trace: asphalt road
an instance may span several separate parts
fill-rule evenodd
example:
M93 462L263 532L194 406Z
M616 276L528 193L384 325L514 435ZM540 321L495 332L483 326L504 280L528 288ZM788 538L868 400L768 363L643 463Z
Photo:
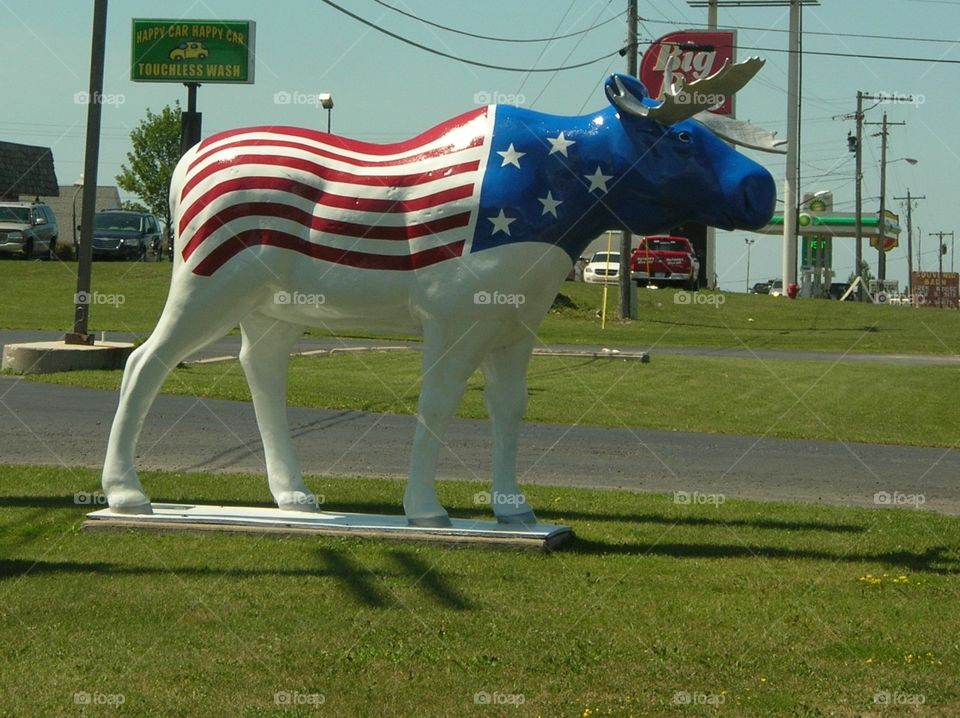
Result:
M556 345L548 349L560 351L597 351L608 349L624 352L648 352L652 355L695 356L753 359L775 359L838 362L886 363L917 366L946 365L960 366L960 356L951 355L899 354L875 354L751 349L716 347L652 347L612 345L605 347L577 345ZM295 346L293 352L300 352L349 347L399 346L403 345L419 348L419 343L413 342L377 340L303 337ZM240 349L240 335L230 335L222 338L190 357L188 361L225 357L238 357ZM14 330L0 330L0 354L4 344L37 341L48 341L62 339L65 332ZM133 334L118 333L107 333L106 338L111 341L133 341L137 338Z
M725 495L729 498L814 502L876 507L875 495L881 491L893 497L922 496L924 509L960 515L960 452L953 450L772 439L763 437L534 424L527 423L521 431L519 467L523 483ZM59 386L0 376L0 463L101 467L117 393ZM147 419L139 449L139 469L264 472L262 450L251 404L160 395ZM314 474L404 477L416 419L406 416L294 408L288 413L303 471ZM485 481L490 467L489 425L484 421L458 419L453 422L439 466L440 478Z

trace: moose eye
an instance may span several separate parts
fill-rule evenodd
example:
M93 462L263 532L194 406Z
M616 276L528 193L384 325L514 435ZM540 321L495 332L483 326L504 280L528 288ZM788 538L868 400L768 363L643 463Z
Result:
M688 131L680 131L677 135L678 140L683 143L690 143L692 138L691 135Z

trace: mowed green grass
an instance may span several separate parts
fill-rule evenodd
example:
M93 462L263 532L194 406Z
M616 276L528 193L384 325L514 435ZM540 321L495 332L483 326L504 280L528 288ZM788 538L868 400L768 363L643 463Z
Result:
M921 512L729 501L718 504L677 505L670 496L538 487L527 492L542 521L573 524L577 537L568 549L552 554L346 539L209 534L104 533L79 530L89 497L99 498L96 471L69 468L0 466L0 676L0 715L422 716L831 716L914 715L909 706L885 708L876 700L923 701L923 716L954 716L960 713L960 612L960 525L955 519ZM246 475L148 474L142 478L155 501L270 503L264 478ZM307 481L332 510L397 512L403 487L398 481L312 478ZM471 501L480 484L442 483L441 498L458 517L486 517Z
M615 286L608 291L608 325L602 330L597 313L602 305L602 286L568 282L560 289L565 297L545 319L538 334L542 343L643 346L688 346L852 352L960 354L960 315L953 310L897 308L821 300L791 300L733 293L677 294L673 289L638 291L638 321L616 321L617 293ZM0 304L0 329L66 330L72 327L74 294L76 290L76 263L0 261L0 284L8 301ZM92 288L103 302L91 305L90 330L150 334L160 314L170 282L171 263L137 263L95 262L93 268ZM110 297L122 297L122 303L107 303ZM322 328L312 332L324 336Z
M657 355L649 362L561 357L533 357L528 374L529 401L525 421L691 431L898 444L956 447L956 408L960 403L960 366L922 367L854 362L776 361ZM374 352L291 358L288 402L294 406L409 414L415 413L420 386L421 354L414 352ZM189 365L176 369L164 384L163 392L249 402L250 395L242 369L236 361L221 364ZM26 377L32 380L113 390L120 388L121 371L81 371ZM479 370L473 376L457 413L463 417L484 419L483 378Z

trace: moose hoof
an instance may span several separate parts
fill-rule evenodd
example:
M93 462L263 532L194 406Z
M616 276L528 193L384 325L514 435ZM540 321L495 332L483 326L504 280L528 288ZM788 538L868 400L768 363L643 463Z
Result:
M416 518L408 518L408 524L413 527L424 528L447 528L453 526L447 514L442 515Z
M276 497L276 501L279 509L288 511L311 512L316 512L320 511L318 498L313 494L300 491L293 491L289 492L285 492Z
M497 521L499 524L514 525L524 525L528 526L537 524L537 518L532 510L518 514L508 515L497 515Z
M108 503L111 513L127 515L153 515L152 504L149 499L143 492L137 491L126 490L124 491L115 491L108 494Z

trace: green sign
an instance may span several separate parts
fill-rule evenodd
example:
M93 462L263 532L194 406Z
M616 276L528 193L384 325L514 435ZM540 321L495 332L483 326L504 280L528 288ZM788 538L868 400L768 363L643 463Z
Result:
M131 80L138 82L177 82L253 84L254 80L254 45L255 23L251 21L189 20L176 19L132 19Z
M819 267L832 268L832 237L828 236L805 236L801 238L801 266L806 267Z

